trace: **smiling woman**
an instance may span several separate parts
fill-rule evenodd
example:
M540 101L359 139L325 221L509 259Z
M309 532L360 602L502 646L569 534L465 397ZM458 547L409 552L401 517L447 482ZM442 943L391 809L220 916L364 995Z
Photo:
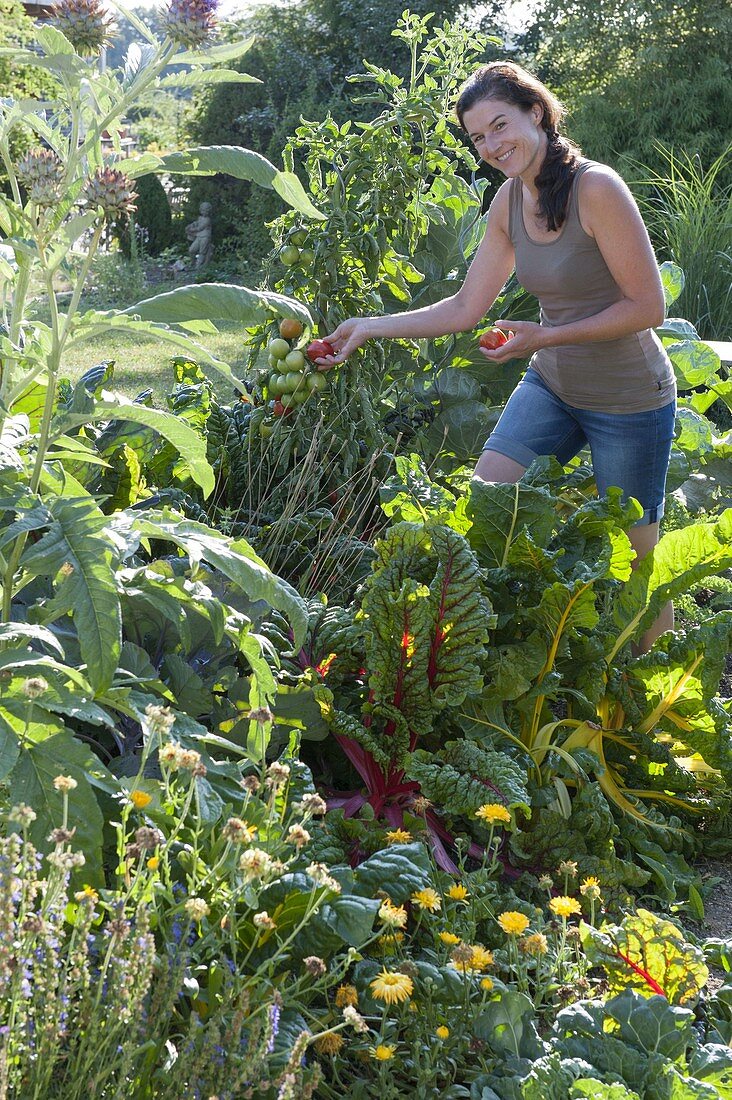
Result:
M506 178L488 210L484 235L461 288L454 295L424 308L389 316L347 319L327 338L336 352L319 360L321 370L340 362L370 338L430 338L474 328L490 309L512 271L540 303L540 323L495 321L509 338L491 348L482 343L481 354L496 365L514 358L530 358L528 371L512 395L477 464L474 477L487 482L516 482L538 455L553 455L564 464L589 445L599 494L614 486L640 502L644 514L628 533L639 560L657 543L675 416L675 378L668 356L652 329L663 322L664 304L661 280L645 226L627 186L611 168L584 158L579 147L560 132L564 109L544 83L515 63L498 61L481 67L463 85L454 111L481 160ZM674 622L670 605L643 639L643 649Z

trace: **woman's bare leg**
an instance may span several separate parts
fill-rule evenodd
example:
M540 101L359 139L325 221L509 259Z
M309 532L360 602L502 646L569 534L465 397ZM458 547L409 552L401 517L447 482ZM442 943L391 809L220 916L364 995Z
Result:
M659 636L665 632L674 629L674 615L673 604L669 601L661 610L657 619L644 633L637 644L633 648L637 655L647 652ZM637 556L632 564L633 568L637 567L646 554L652 550L659 540L659 522L633 527L627 532Z
M495 451L487 450L482 452L475 469L473 477L488 483L494 483L513 484L520 480L527 467L523 466L514 460Z

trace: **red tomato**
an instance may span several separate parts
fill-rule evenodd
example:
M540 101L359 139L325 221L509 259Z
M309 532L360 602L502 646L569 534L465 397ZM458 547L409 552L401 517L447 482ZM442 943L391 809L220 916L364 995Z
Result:
M334 356L336 352L332 345L328 341L322 340L315 340L309 344L306 350L307 357L313 362L327 356Z
M508 337L505 332L497 328L493 327L481 334L479 341L480 346L488 350L495 350L500 347L508 341Z

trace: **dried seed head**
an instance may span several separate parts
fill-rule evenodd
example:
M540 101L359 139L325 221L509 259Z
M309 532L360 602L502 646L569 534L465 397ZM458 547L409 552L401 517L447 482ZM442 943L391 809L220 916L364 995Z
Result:
M61 0L52 8L52 15L55 26L61 31L72 44L79 55L84 56L98 55L102 49L112 38L114 26L114 20L110 18L101 0Z
M63 166L57 155L51 150L43 148L27 152L20 161L17 167L18 180L28 193L28 198L39 206L48 207L55 205L59 200L61 193L63 173Z
M97 170L85 185L84 195L90 207L101 208L108 221L126 220L136 208L134 200L138 197L128 177L120 170L108 166Z
M323 959L317 956L304 957L303 964L308 974L316 978L322 977L326 972L326 965Z
M170 38L177 44L187 48L201 46L211 38L216 25L216 10L219 0L170 0L169 8L163 14L163 26Z
M19 825L23 828L27 828L36 820L37 816L36 812L28 805L22 802L13 806L8 813L8 821Z
M49 686L48 682L41 676L28 678L23 682L22 689L23 693L27 698L34 699L42 695L48 690Z

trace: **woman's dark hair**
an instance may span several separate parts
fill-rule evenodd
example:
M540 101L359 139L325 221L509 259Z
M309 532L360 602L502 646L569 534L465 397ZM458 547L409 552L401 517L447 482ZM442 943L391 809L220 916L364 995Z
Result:
M536 104L543 110L541 123L548 139L547 153L535 181L539 192L539 211L549 230L557 231L565 221L572 181L578 169L581 150L575 143L558 132L565 113L564 107L547 87L529 72L513 62L496 61L481 67L462 85L455 108L455 113L461 127L465 132L464 113L480 101L490 99L500 100L528 111Z

